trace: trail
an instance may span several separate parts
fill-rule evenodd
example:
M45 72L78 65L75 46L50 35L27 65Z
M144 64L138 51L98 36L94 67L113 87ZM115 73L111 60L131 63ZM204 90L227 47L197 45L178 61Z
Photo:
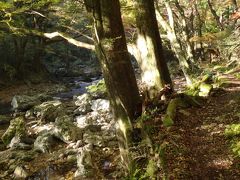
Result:
M170 179L182 179L205 180L221 179L234 180L240 179L240 158L234 155L230 147L230 139L225 136L224 132L227 126L227 125L240 123L240 85L239 81L231 80L229 85L222 91L217 91L213 96L209 97L206 103L200 108L195 108L197 107L187 109L179 113L177 121L172 131L171 129L172 137L170 141L172 145L168 153L167 162L167 169Z

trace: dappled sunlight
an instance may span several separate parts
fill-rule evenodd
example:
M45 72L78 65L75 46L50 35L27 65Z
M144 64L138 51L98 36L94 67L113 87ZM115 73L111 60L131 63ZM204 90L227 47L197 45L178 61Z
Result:
M149 48L147 45L145 37L143 35L139 35L137 39L137 46L140 51L142 56L145 57L147 57L149 54L148 48ZM147 61L143 61L142 64L144 62L146 64L149 62Z
M207 166L215 169L229 169L233 163L233 158L217 157L219 158L214 159L213 161L208 163Z
M145 70L142 76L142 82L148 86L146 87L154 87L156 82L155 82L156 80L154 79L157 79L156 75L157 73L153 71L147 70Z
M152 88L155 89L161 89L161 85L162 85L160 74L157 64L158 58L157 60L154 54L154 47L153 47L151 42L151 38L145 35L143 35L139 34L138 37L137 42L137 46L141 55L141 62L139 62L140 67L142 72L141 77L142 82L150 89Z

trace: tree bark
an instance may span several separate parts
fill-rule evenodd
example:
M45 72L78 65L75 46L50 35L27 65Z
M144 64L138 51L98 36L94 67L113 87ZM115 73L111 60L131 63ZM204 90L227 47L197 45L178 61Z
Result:
M132 126L131 121L133 121L138 113L141 102L139 93L133 69L131 63L129 55L127 49L126 41L121 17L120 6L119 0L97 0L89 1L87 0L85 1L87 9L91 11L93 16L94 24L94 32L95 40L96 52L100 61L106 85L108 91L113 113L115 118L118 123L117 133L119 140L119 145L122 159L125 164L128 169L131 162L130 156L128 152L131 145L132 133Z
M213 16L217 24L221 31L225 30L224 29L223 25L220 21L220 17L218 16L216 12L213 8L212 4L210 0L207 0L208 5Z
M233 7L236 12L238 8L237 0L231 0L232 4Z
M179 39L177 37L174 24L173 13L169 3L166 2L165 5L167 10L168 16L168 20L169 22L166 21L160 13L159 10L156 10L157 19L159 23L162 27L167 33L167 36L171 44L171 47L175 54L178 59L179 63L179 64L184 75L187 83L188 85L192 85L191 70L190 64L189 63L186 58L185 53L182 49Z
M138 62L142 72L142 81L147 87L148 94L151 99L156 97L161 89L166 85L169 84L172 89L172 84L170 76L165 58L163 54L162 44L159 31L157 22L156 17L154 5L154 0L136 0L135 3L137 11L136 20L138 31L137 43L137 47L140 53L141 60Z

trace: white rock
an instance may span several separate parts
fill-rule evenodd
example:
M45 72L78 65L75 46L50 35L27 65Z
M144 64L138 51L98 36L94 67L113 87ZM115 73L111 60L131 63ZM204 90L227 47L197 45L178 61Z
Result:
M96 99L98 100L94 100L92 103L91 109L94 111L109 111L110 107L110 103L109 100L103 99Z
M91 102L91 96L87 93L85 93L81 95L76 98L75 105L78 106L82 106L84 104L90 104Z
M23 179L27 178L28 174L23 168L24 167L18 166L15 168L14 175L16 179L18 179L25 178Z
M80 128L84 128L89 124L89 120L88 120L87 116L77 116L76 118L77 126Z

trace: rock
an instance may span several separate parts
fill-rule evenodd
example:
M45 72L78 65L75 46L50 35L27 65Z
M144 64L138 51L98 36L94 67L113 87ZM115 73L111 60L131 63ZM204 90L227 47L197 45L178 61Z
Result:
M57 117L65 113L62 106L61 105L62 103L58 100L54 100L56 101L48 101L34 107L33 110L34 115L42 121L40 122L54 122Z
M32 149L32 146L23 142L22 138L18 137L20 136L16 136L13 138L12 139L9 145L7 146L10 148L12 148L20 150L28 150Z
M53 130L55 126L54 123L47 123L49 124L39 125L34 125L36 126L31 129L32 130L34 134L39 134L45 132L51 132L52 130L52 128Z
M103 111L107 112L106 111L108 112L110 109L110 101L105 99L96 99L98 100L94 100L92 103L91 109L94 111Z
M20 95L15 95L13 98L11 103L13 110L21 111L25 111L31 108L35 105L39 104L44 101L50 98L50 97L46 95L41 94L39 95L34 96Z
M99 125L87 125L85 128L85 130L90 130L92 132L97 132L101 131L101 127L103 126Z
M92 100L92 98L89 93L85 93L81 95L74 98L76 99L75 104L77 106L81 106L86 104L90 105Z
M34 113L33 109L29 109L31 110L27 110L25 114L25 118L30 120L35 119Z
M77 125L78 127L83 129L90 124L90 119L86 116L77 116L76 119Z
M74 146L72 147L75 149L79 148L79 147L83 146L83 141L82 140L78 140Z
M82 115L86 114L91 111L91 105L92 97L87 93L83 94L81 96L77 96L75 103L76 106L80 106L73 112L76 114L82 114Z
M4 144L7 145L9 144L14 136L16 136L20 137L20 138L25 136L26 131L25 124L23 117L18 117L16 118L12 120L11 119L10 125L7 130L3 135L1 138Z
M69 116L66 115L62 117L58 117L56 120L56 125L54 129L53 130L54 135L61 140L66 143L69 143L82 139L82 133L83 133L81 129L76 126L73 122L73 118Z
M14 171L14 175L16 179L20 179L24 178L24 179L28 177L28 174L24 168L20 166L17 166Z
M88 149L88 148L83 147L80 151L79 155L77 157L77 164L78 170L75 172L74 177L77 178L90 178L94 176L93 169L93 165L91 155L89 150Z
M50 152L50 151L55 144L55 140L53 134L48 132L46 132L44 133L37 137L37 138L34 143L34 149L39 152L46 153L46 152Z
M11 119L12 118L4 115L0 115L0 125L8 124L10 121Z
M200 93L199 91L199 96L209 96L210 93L213 87L211 84L201 83L199 87Z
M108 147L118 147L118 141L109 141L107 144Z
M103 79L95 81L92 85L91 85L86 88L88 93L94 98L92 99L107 98L107 92L105 83Z
M104 140L101 133L93 133L89 131L85 132L83 136L83 140L85 143L94 145L100 147L104 147L105 143L104 144Z

